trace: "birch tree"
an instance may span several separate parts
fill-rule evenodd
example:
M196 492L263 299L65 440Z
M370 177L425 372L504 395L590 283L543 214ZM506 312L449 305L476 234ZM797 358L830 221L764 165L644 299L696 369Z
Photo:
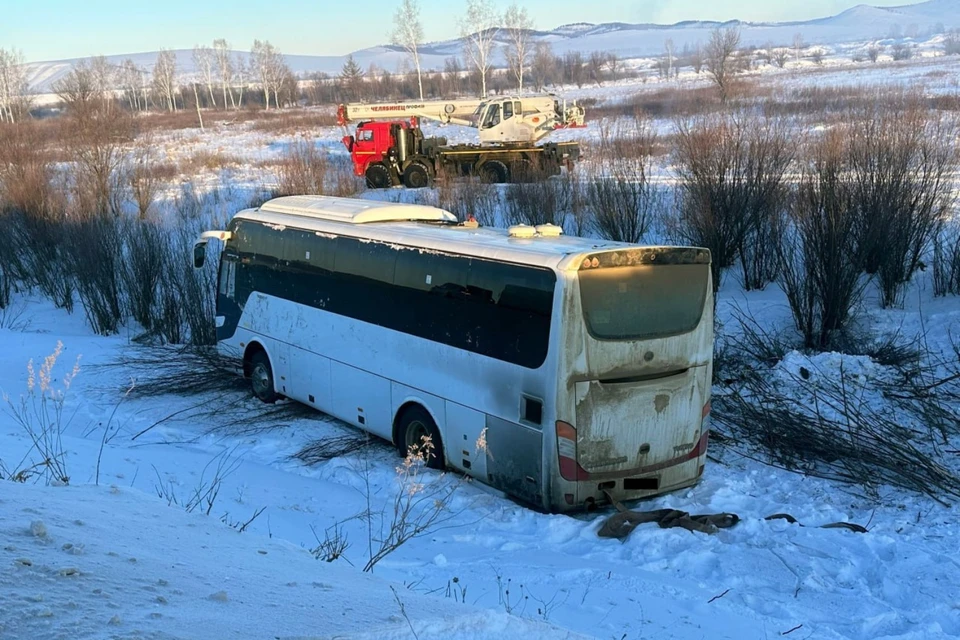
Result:
M213 43L213 51L222 91L222 97L225 111L227 108L228 89L233 79L234 71L232 57L230 51L230 46L226 39L216 39ZM231 104L235 109L237 105L231 88L229 92L229 96Z
M0 47L0 122L14 122L22 118L29 112L30 102L26 77L25 62L22 51L14 49L7 50Z
M119 79L119 83L121 87L128 106L131 111L138 111L145 110L147 106L145 98L145 71L137 66L132 59L126 59L121 65L118 73Z
M204 83L208 94L212 108L216 108L216 102L213 91L214 77L214 70L216 63L214 53L212 49L205 45L196 45L193 50L193 59L196 69Z
M279 110L279 93L285 74L286 65L280 52L268 41L255 40L251 53L252 70L264 93L265 109L269 109L271 93L273 94L276 106Z
M464 40L465 51L467 59L471 61L476 68L481 78L481 97L487 97L487 76L491 67L491 56L495 39L499 33L499 26L500 18L493 5L491 0L467 0L466 13L461 22L461 35Z
M420 9L419 0L403 0L394 15L394 29L392 33L393 44L403 47L409 54L413 62L417 75L420 101L424 99L421 66L419 54L419 49L424 39L423 28L420 16Z
M531 31L533 27L533 22L527 12L526 8L521 8L515 2L506 11L504 17L504 30L507 37L507 43L504 48L504 52L510 71L517 80L518 92L522 93L524 85L525 73L529 66L532 50Z
M177 69L176 57L173 51L166 49L161 49L156 60L153 73L153 85L155 92L166 107L169 112L177 111L176 97L177 83L176 85Z

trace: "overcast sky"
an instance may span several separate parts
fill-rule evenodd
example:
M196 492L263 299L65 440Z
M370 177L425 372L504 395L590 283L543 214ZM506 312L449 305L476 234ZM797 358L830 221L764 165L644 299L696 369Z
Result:
M400 0L269 0L3 0L4 7L0 14L0 48L18 48L32 61L154 51L162 47L173 49L188 48L224 36L235 49L249 49L254 38L267 39L287 54L340 55L389 41L393 13ZM861 3L852 0L521 0L539 29L549 29L566 23L611 21L672 23L684 20L740 20L765 21L803 20L832 15ZM443 40L458 35L458 13L462 10L466 0L420 0L427 40ZM907 4L910 0L870 0L869 5L888 6ZM500 9L507 7L511 0L492 0Z

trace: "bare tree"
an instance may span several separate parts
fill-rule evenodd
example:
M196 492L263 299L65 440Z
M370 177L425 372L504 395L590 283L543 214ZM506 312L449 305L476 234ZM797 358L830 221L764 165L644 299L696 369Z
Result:
M550 83L556 70L556 59L548 42L537 42L534 47L533 58L531 65L531 74L536 92L542 92L545 86Z
M528 15L526 8L521 8L514 2L506 11L504 17L504 31L508 41L504 48L505 55L509 69L517 81L518 91L522 94L524 83L525 73L530 63L530 59L532 52L531 31L534 23Z
M419 49L424 39L423 28L420 16L420 9L419 0L403 0L394 15L394 28L391 36L394 44L401 46L408 52L414 64L417 75L420 100L424 99L423 85Z
M204 83L210 100L211 107L214 108L217 106L213 91L216 60L213 50L209 47L205 45L196 45L193 50L193 58L194 64Z
M615 52L608 52L606 56L606 65L612 81L616 82L618 79L621 66L621 61Z
M7 50L0 47L0 122L14 122L23 118L29 111L30 105L23 53L15 49Z
M704 52L702 46L698 43L691 52L690 57L690 62L694 72L698 75L702 72L704 64Z
M822 66L824 61L824 51L820 48L815 48L811 53L810 57L813 62L818 66Z
M912 47L906 43L895 43L891 50L893 60L898 61L903 61L911 59L914 53Z
M173 51L165 49L160 49L153 71L153 86L156 93L165 105L168 111L173 112L177 110L176 98L177 86L177 68L176 57Z
M671 78L674 72L675 54L675 47L671 38L664 41L664 54L666 65L666 75L667 79Z
M466 12L461 24L461 35L464 40L465 52L480 76L481 86L481 97L487 97L487 77L492 63L491 58L494 42L500 31L499 24L500 18L493 5L491 0L467 0Z
M603 82L603 70L606 63L606 54L601 51L595 51L590 54L587 63L587 67L588 75L598 86L602 86Z
M569 51L564 54L562 59L563 81L569 83L576 84L579 89L583 87L585 76L585 66L582 54L578 51Z
M462 93L462 80L461 75L463 71L460 61L456 56L450 56L444 60L444 78L451 87L454 94L458 95Z
M735 55L740 43L740 32L737 27L722 29L717 29L713 31L705 50L705 63L708 74L719 89L721 100L725 102L729 95L732 79L735 72L734 62Z
M227 107L228 89L233 79L234 71L232 57L230 51L230 44L224 39L216 39L213 43L213 51L222 92L224 111ZM232 106L237 107L232 90L229 90L229 97Z
M145 85L146 87L146 75L145 71L136 65L132 59L126 59L121 65L118 73L119 77L119 82L128 106L131 111L141 111L147 109Z
M873 44L867 48L866 54L868 58L872 63L876 63L883 51L883 45L877 44Z
M268 41L255 40L251 52L251 61L254 73L264 94L265 109L269 109L272 94L277 108L280 109L279 98L279 92L284 80L286 65L280 52Z
M803 49L805 48L804 40L802 34L798 33L794 37L793 44L793 48L795 56L796 61L799 62L801 58Z
M778 48L773 51L772 59L774 63L778 68L783 69L786 65L789 60L790 54L789 50L785 48Z
M944 54L949 56L960 54L960 31L955 29L945 33L943 41L943 45Z

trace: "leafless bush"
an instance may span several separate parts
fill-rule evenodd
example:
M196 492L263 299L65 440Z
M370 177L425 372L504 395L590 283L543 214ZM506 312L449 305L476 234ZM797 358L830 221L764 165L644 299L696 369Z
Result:
M848 172L847 153L849 141L845 133L833 130L814 143L803 161L802 177L789 211L790 226L778 244L782 286L785 290L797 329L802 334L806 348L823 349L829 346L832 337L846 326L851 310L860 298L865 284L856 255L857 220L854 213L855 191Z
M327 193L326 184L329 167L326 153L317 147L316 142L310 138L306 138L291 143L281 160L278 170L278 186L275 195L279 196L290 195L323 194Z
M713 258L714 290L719 288L723 272L740 259L747 289L761 288L775 276L776 261L771 253L781 229L780 223L786 191L785 176L793 161L795 143L783 122L770 119L760 122L746 115L678 122L674 153L676 170L680 180L677 196L679 215L674 231L682 240L711 249Z
M960 225L955 221L944 226L939 230L934 244L933 269L934 292L936 296L960 295Z
M441 174L436 181L436 188L437 206L452 213L462 222L472 215L481 225L493 227L497 225L497 212L500 206L500 193L496 186L485 182L474 176L456 178Z
M161 173L155 169L156 159L148 139L140 139L137 143L129 160L129 164L127 173L131 195L137 207L138 215L141 220L146 220L162 186Z
M883 45L872 45L867 48L866 54L868 58L872 63L876 63L883 51Z
M661 209L663 202L660 189L652 182L653 154L658 142L656 134L647 121L638 118L619 120L613 125L606 121L600 124L598 138L593 150L596 160L593 172L584 189L584 205L592 211L593 228L601 237L616 241L638 243L645 236Z
M153 467L157 479L155 490L159 498L165 499L170 506L179 506L189 513L197 511L206 515L210 515L222 489L223 481L239 468L241 460L233 456L233 451L226 449L209 461L202 471L196 485L184 494L180 494L176 485L170 480L164 481L156 467Z
M216 286L217 280L216 261L210 261L201 269L195 269L188 259L193 243L194 235L184 228L178 235L170 234L168 254L172 259L167 260L167 271L162 284L162 316L167 320L159 331L171 343L187 343L197 346L216 344L216 328L214 323Z
M342 528L342 523L336 523L324 530L324 538L321 540L315 529L311 526L311 530L315 538L317 545L309 550L316 559L331 563L343 557L350 544Z
M508 224L523 224L534 225L551 224L562 227L568 206L564 182L560 179L544 176L533 176L529 181L510 183L505 190L505 216Z
M954 29L945 34L943 44L944 54L949 56L952 55L956 55L960 54L960 31Z
M65 141L73 166L73 208L84 215L108 214L119 215L123 212L118 207L118 200L115 195L124 182L122 174L124 155L124 145L132 141L134 136L133 122L130 116L121 111L97 108L74 113L65 123Z
M781 47L773 50L772 59L776 66L781 69L785 68L791 57L789 49Z
M312 465L365 450L370 444L370 438L365 434L358 432L334 436L327 436L307 444L292 456L307 465Z
M850 168L854 177L856 214L858 218L858 254L865 272L879 275L882 306L887 307L901 304L905 286L917 269L924 254L933 240L952 201L952 174L956 166L955 122L929 112L913 97L906 96L900 109L878 111L871 109L857 114L850 128Z
M160 296L162 280L166 271L166 262L170 257L165 251L169 246L166 232L154 224L144 220L124 222L121 277L126 294L127 309L132 317L148 332L154 330L161 303Z
M115 217L104 213L84 219L72 220L68 223L68 240L65 244L63 266L73 279L88 321L95 332L102 335L115 334L122 319L122 279L123 222Z
M914 54L913 48L909 44L903 43L897 43L892 46L891 51L893 60L898 61L903 61L911 59Z
M951 498L960 498L960 479L936 459L935 454L923 451L912 442L919 434L903 426L887 406L872 401L856 381L848 381L842 367L837 380L808 371L807 376L818 375L815 384L800 376L781 385L768 375L754 375L744 387L729 394L714 396L712 419L715 426L722 434L721 445L755 452L757 459L774 466L803 474L860 486L875 495L879 486L887 485L926 495L942 503Z
M445 475L433 478L427 478L428 470L426 464L433 452L433 442L425 436L422 444L408 447L408 454L397 470L397 487L393 498L381 512L376 514L369 509L364 515L368 523L369 558L363 569L364 573L372 571L376 564L411 540L424 535L456 517L460 513L452 509L451 501L460 483ZM369 506L370 496L368 492L367 499ZM378 519L376 527L373 522Z

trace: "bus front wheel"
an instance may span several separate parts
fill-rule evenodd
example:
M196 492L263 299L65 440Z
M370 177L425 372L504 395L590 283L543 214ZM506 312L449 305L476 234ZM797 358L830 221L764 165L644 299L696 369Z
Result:
M261 350L253 354L250 361L250 375L251 383L254 395L263 402L272 404L279 399L279 394L276 393L272 369L269 358L265 352Z
M422 454L428 467L435 469L443 469L445 465L443 446L438 428L429 413L419 406L411 406L405 410L400 418L397 441L397 446L402 457L406 458L410 455Z

